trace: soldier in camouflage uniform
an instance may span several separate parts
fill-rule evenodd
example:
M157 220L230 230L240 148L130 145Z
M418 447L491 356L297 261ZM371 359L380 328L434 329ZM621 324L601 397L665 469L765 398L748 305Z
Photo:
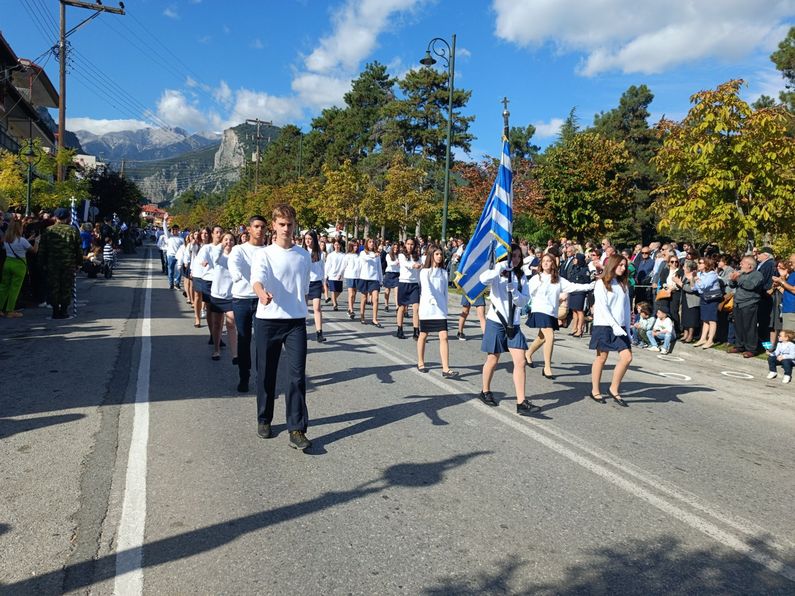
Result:
M55 209L54 215L58 222L46 229L41 238L38 253L45 270L48 292L48 300L53 310L52 319L63 319L68 318L68 308L72 300L73 287L76 271L82 263L82 253L79 233L75 227L70 225L71 218L69 210L63 208Z

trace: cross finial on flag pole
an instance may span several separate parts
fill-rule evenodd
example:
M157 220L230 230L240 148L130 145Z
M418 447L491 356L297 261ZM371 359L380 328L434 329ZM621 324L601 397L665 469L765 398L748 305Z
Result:
M510 113L508 107L509 101L507 97L504 97L501 103L503 104L504 108L502 115L504 120L504 137L508 140L509 132L509 119Z

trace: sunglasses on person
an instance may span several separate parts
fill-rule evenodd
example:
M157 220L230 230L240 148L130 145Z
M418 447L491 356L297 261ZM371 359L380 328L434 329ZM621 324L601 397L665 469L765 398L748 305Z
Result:
M647 252L641 252L641 255L643 256L647 256L651 253Z
M672 259L668 261L670 262L668 263L673 264L677 264L679 263L678 259Z

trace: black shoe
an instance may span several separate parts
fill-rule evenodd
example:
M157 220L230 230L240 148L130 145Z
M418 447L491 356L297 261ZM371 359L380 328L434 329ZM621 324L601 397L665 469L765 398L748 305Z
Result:
M350 320L354 320L355 319L355 315L353 311L349 310L348 313L349 318Z
M232 364L233 366L237 366L238 364L238 357L233 357L232 360Z
M290 431L289 436L289 444L292 448L300 450L304 450L311 447L312 443L307 438L304 432L300 431Z
M390 310L388 305L385 305L384 310L385 312L389 312L389 310Z
M487 405L492 406L496 406L498 405L491 391L485 392L481 391L478 397L481 401Z
M601 394L594 394L592 391L589 396L590 396L590 398L597 402L601 404L605 404L606 402L604 398Z
M316 331L316 341L321 343L326 341L326 339L323 335L323 333L322 331L318 331L317 333Z
M333 311L337 311L339 310L338 306L334 306L333 309Z
M174 288L173 284L170 284L169 287L169 289L174 289Z
M540 412L541 408L531 403L529 400L525 399L522 403L516 406L516 411L518 415L525 416L529 416L538 412Z
M609 394L614 401L619 405L623 407L628 407L628 404L623 400L619 394L613 394L612 391L608 391Z
M465 333L459 332L457 334L457 339L460 341L466 341L467 339L464 334Z
M396 334L395 334L398 339L406 339L406 337L403 331L402 327L399 327L396 332Z
M241 379L237 387L237 391L241 393L247 393L249 390L249 386L248 379Z
M542 369L542 376L548 379L553 380L555 379L554 375L547 375Z
M328 296L325 300L326 305L327 304L331 302L331 298L329 297Z
M269 423L258 423L257 433L260 438L267 439L272 437L271 426Z

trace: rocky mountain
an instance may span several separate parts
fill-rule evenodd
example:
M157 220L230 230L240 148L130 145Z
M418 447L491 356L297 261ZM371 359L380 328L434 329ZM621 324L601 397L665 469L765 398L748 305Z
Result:
M114 165L122 160L134 162L167 159L185 153L211 146L217 147L220 142L220 135L216 133L199 133L191 134L180 128L167 129L146 128L141 130L113 132L99 135L86 131L76 131L75 133L85 153L98 156L103 161Z
M119 169L121 159L125 160L124 174L136 182L148 199L156 203L167 203L190 188L200 192L222 192L239 180L244 163L254 159L256 152L256 126L242 124L223 131L216 141L181 151L176 150L166 158L146 160L128 157L136 154L132 140L150 141L149 151L156 151L151 144L153 139L162 140L160 152L170 152L168 148L183 143L190 145L192 139L200 144L199 137L209 139L201 133L189 136L176 128L176 135L182 134L182 140L168 145L167 140L177 136L169 136L167 131L155 131L146 137L133 135L129 131L113 139L120 139L115 153L120 156L113 163L114 169ZM269 141L277 138L281 128L263 125L260 129L260 151L264 150ZM86 148L92 147L87 136L80 140ZM112 140L103 135L104 143L109 144Z

